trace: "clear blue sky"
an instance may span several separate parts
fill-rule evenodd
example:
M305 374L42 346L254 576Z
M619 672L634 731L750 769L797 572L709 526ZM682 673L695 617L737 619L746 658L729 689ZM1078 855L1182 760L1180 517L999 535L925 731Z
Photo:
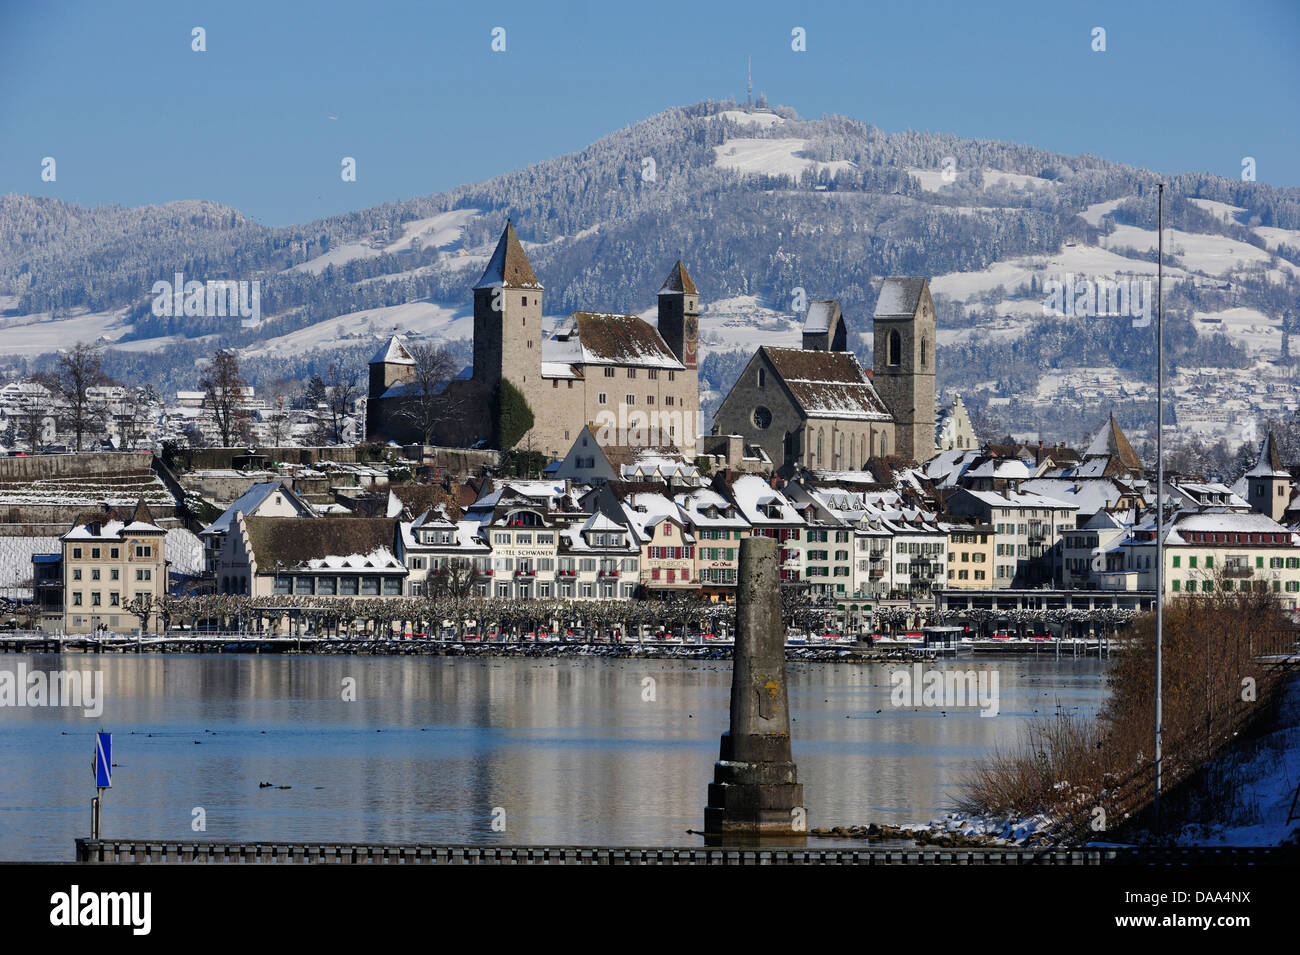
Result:
M895 132L909 128L1026 143L1070 154L1085 152L1164 171L1201 170L1238 177L1243 156L1255 156L1259 182L1300 186L1300 1L1071 2L609 3L312 2L0 2L0 191L56 196L86 205L205 198L227 203L269 225L287 224L453 187L568 152L667 107L744 94L745 57L752 54L756 90L810 118L838 112ZM344 155L357 158L358 182L344 184L338 173ZM207 29L207 53L190 51L193 26ZM791 29L806 28L808 52L791 51ZM39 179L44 156L57 159L57 182ZM491 29L506 28L506 53L491 52ZM1091 51L1094 26L1106 28L1107 52Z

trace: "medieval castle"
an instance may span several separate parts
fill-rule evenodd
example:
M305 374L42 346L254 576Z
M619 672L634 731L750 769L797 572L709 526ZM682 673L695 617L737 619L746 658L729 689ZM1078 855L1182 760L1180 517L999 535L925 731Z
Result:
M513 446L562 458L585 426L592 426L608 443L675 447L692 457L700 447L698 370L699 294L684 265L678 261L659 290L656 326L634 315L579 311L556 323L548 335L543 328L543 286L539 281L509 221L474 291L473 371L447 384L446 391L460 398L462 410L445 429L447 443L472 443L493 434L489 409L503 382L510 382L526 399L535 423ZM935 314L926 278L889 278L884 281L874 315L874 376L862 369L849 347L847 324L837 301L814 302L807 311L801 349L760 347L715 415L713 433L741 435L746 444L762 446L777 468L859 469L872 457L893 455L921 462L932 456L935 448ZM366 429L372 440L418 441L399 410L410 397L415 360L402 341L394 337L371 359Z

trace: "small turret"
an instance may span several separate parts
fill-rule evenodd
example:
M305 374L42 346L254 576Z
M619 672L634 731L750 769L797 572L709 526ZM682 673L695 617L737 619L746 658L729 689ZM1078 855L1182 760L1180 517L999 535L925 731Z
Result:
M395 384L412 381L415 362L402 337L394 334L375 354L368 364L369 372L368 397L372 399L381 397L388 388Z
M687 369L695 369L697 365L698 327L699 314L697 290L682 262L678 260L658 292L658 331L668 346Z

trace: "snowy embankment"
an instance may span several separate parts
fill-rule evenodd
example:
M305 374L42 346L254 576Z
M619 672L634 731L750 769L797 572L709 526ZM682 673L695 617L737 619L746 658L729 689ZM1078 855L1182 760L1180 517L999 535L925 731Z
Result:
M1272 847L1300 840L1300 815L1288 822L1300 781L1300 677L1295 677L1283 689L1274 727L1259 737L1239 743L1204 767L1202 771L1212 779L1232 780L1225 794L1231 802L1215 824L1187 824L1172 841L1178 846L1193 846ZM840 826L812 829L812 835L877 841L910 841L920 845L957 846L1047 846L1055 843L1057 823L1050 815L1038 814L1023 818L973 815L954 812L928 822L896 826ZM1112 844L1101 838L1095 844Z
M1300 780L1300 676L1284 686L1274 728L1262 736L1238 745L1212 762L1207 768L1209 772L1231 780L1231 805L1221 822L1205 825L1188 825L1180 832L1175 841L1180 845L1275 846L1300 837L1300 817L1287 822Z
M1203 768L1202 773L1210 778L1232 781L1222 789L1230 804L1218 812L1219 822L1188 824L1172 839L1175 844L1188 847L1205 846L1269 847L1300 839L1300 815L1288 821L1300 782L1300 677L1293 678L1282 688L1275 725L1261 736L1235 744ZM899 827L905 836L931 842L954 838L994 844L1025 845L1047 844L1052 840L1053 821L1045 814L1022 819L988 818L952 813L929 823Z

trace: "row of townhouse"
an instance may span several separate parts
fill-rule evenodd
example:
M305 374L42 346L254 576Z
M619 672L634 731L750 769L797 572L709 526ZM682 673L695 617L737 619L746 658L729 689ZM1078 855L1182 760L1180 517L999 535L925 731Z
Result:
M491 482L462 516L451 518L447 506L431 508L411 522L397 518L317 517L282 487L272 486L240 498L251 513L224 514L206 530L216 590L258 597L394 597L441 593L519 599L613 600L679 594L731 601L735 591L740 542L753 533L780 541L783 577L847 610L866 611L882 601L927 605L938 591L1015 589L988 583L1003 545L1020 545L1020 506L1028 524L1035 510L1053 512L1065 589L1152 593L1156 585L1156 528L1150 511L1099 512L1081 527L1065 527L1061 510L1007 491L983 524L907 507L895 491L794 484L778 490L756 476L678 491L639 488L620 495L612 485L573 489L556 482ZM32 557L43 625L73 633L135 625L132 604L159 599L169 591L165 534L142 503L130 514L87 517L63 535L61 554ZM1276 594L1286 609L1300 607L1300 535L1264 514L1229 506L1185 503L1166 517L1163 582L1167 597L1255 590Z
M711 488L690 486L673 494L665 488L631 490L620 495L609 482L590 489L566 490L562 483L510 482L489 492L468 509L464 523L478 528L474 539L491 547L489 580L478 584L479 592L508 598L625 599L641 596L702 595L710 599L733 600L737 579L740 540L753 530L739 502ZM787 538L798 516L784 511L777 516L788 521ZM786 562L797 578L800 569L797 555ZM764 488L769 487L762 479L754 478Z
M983 587L990 548L988 529L904 505L896 492L863 492L795 483L779 489L757 475L743 475L704 486L602 483L590 488L559 481L491 481L460 517L451 517L446 506L431 508L414 520L317 517L293 492L274 482L252 488L202 532L216 589L224 593L363 596L418 595L461 590L467 595L519 599L616 599L691 593L713 600L734 600L742 539L756 534L778 541L781 580L830 600L891 598L928 601L943 585ZM302 517L331 524L337 531L287 533ZM365 520L364 547L348 542L348 529L362 530ZM327 578L354 575L357 581Z
M395 521L381 561L406 570L403 582L380 582L380 595L462 588L475 595L509 598L615 599L690 593L721 601L734 599L741 540L754 534L778 541L781 579L831 601L929 603L938 591L1057 589L1147 590L1154 586L1153 549L1143 537L1154 494L1148 482L1135 475L1125 441L1111 421L1080 464L1058 469L1046 455L1032 467L1021 460L966 450L927 469L899 471L885 484L866 472L803 475L782 485L759 475L720 473L704 484L697 474L678 480L608 475L584 485L568 480L488 480L455 520L444 507L428 511L413 521ZM1187 542L1170 536L1166 586L1169 593L1205 593L1208 587L1225 590L1247 562L1263 562L1249 569L1282 594L1292 592L1290 554L1257 552L1261 533L1276 547L1289 547L1289 532L1225 486L1172 482L1163 489L1166 511L1182 520L1210 513L1223 526L1243 528L1260 519L1270 523L1267 531L1237 531L1223 554L1189 555L1190 567L1176 551ZM294 514L299 507L290 496L254 488L231 508L252 508L256 517ZM203 534L213 546L235 516L228 511ZM222 589L247 593L244 574L221 574ZM1258 481L1285 482L1275 461ZM291 593L310 593L307 583L293 583ZM1214 580L1207 583L1205 557L1209 557ZM338 555L303 554L308 562ZM1266 446L1260 461L1277 457ZM360 592L375 593L373 580Z
M639 543L640 593L696 590L714 599L731 599L741 538L757 533L779 541L782 579L837 602L895 600L924 604L940 590L1115 589L1148 590L1154 586L1154 530L1143 531L1156 494L1113 417L1104 425L1082 456L1065 454L1063 449L1030 449L1010 458L994 453L962 452L928 474L912 470L896 472L890 485L865 472L803 476L779 486L756 475L718 475L706 486L695 480L645 490L606 479L576 503L582 514L603 509ZM1224 485L1175 480L1160 490L1166 509L1189 529L1186 538L1175 528L1166 539L1165 591L1170 595L1240 589L1242 580L1284 596L1300 591L1300 552L1291 552L1291 532L1276 521L1291 498L1291 482L1269 438L1238 494ZM1179 554L1179 548L1215 544L1220 553ZM1212 535L1193 529L1199 520L1219 527ZM1273 509L1256 514L1255 497Z
M696 569L701 595L712 600L728 600L734 595L738 579L740 541L749 535L750 526L732 501L711 486L676 495L673 499L686 526L693 530L696 542Z
M836 600L885 598L929 600L947 576L951 525L930 511L905 506L897 491L870 491L843 486L796 483L785 488L804 518L807 529L804 562L808 580L814 592Z

